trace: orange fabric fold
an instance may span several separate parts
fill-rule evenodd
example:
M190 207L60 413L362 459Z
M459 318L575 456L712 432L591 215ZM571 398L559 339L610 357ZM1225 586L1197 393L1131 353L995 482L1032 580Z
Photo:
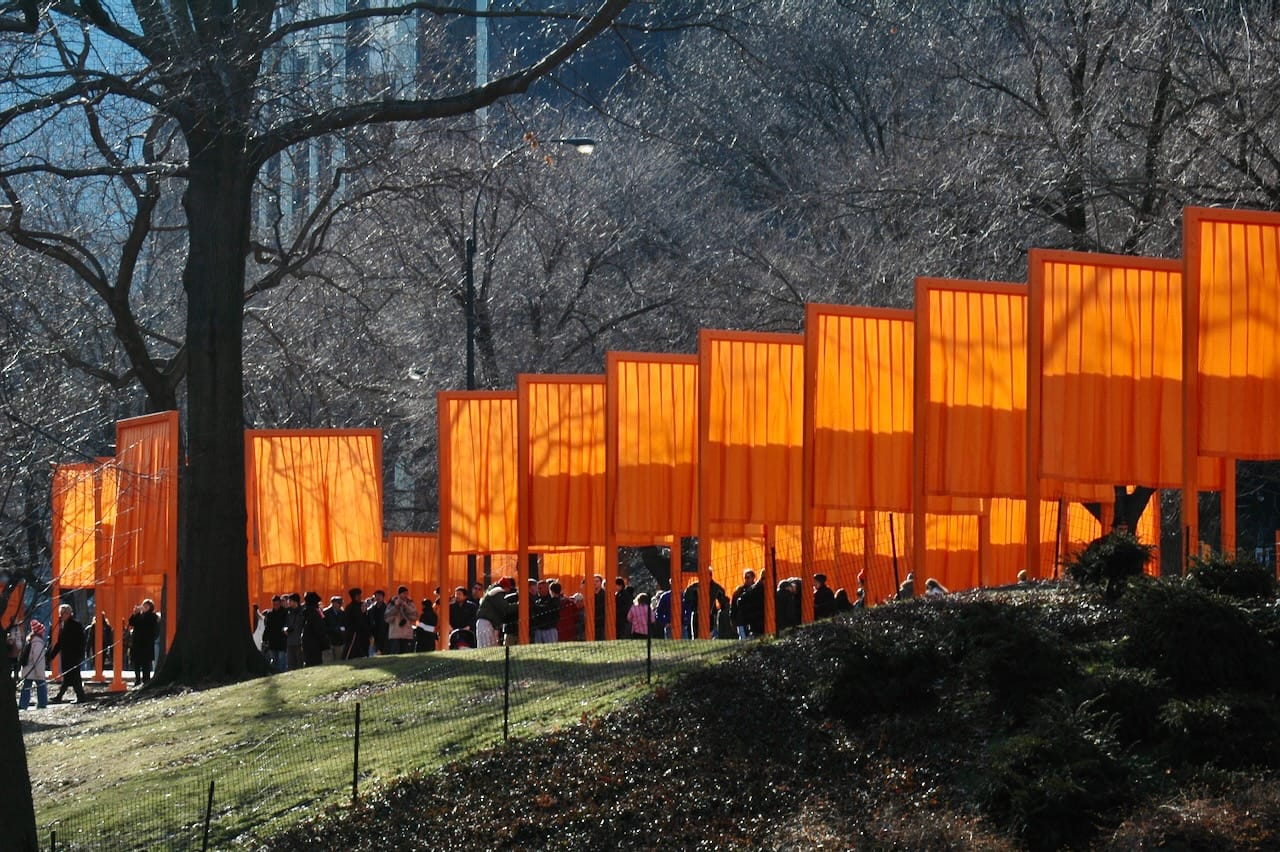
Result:
M610 352L608 356L606 376L608 384L608 449L610 466L609 513L615 535L619 540L644 541L674 535L691 536L697 533L698 397L698 366L697 357Z
M1026 342L1026 289L1023 285L925 279L917 281L917 309L924 309L928 325L916 331L926 335L925 353L927 372L919 378L924 384L924 409L916 419L917 430L923 427L925 493L976 497L1025 496L1027 347Z
M590 546L605 543L605 382L603 377L522 375L518 378L520 418L527 426L528 469L522 471L521 487L528 490L520 505L527 512L528 546L535 549L542 546Z
M62 589L78 589L93 588L98 580L99 552L97 505L95 494L97 486L98 465L91 463L58 464L53 473L52 512L52 562L53 578Z
M910 511L913 425L914 337L914 314L904 311L811 304L807 306L805 339L812 422L812 470L811 505L819 507Z
M1199 296L1191 311L1198 323L1198 445L1200 454L1236 458L1259 459L1280 457L1280 346L1275 345L1280 324L1280 214L1210 209L1188 209L1185 214L1188 293Z
M442 548L450 554L515 552L519 543L518 491L519 487L517 397L515 392L439 393L438 402L440 501Z
M392 532L388 536L388 592L401 585L408 586L415 606L420 606L424 598L433 598L435 587L443 585L438 576L440 572L437 534L431 533Z
M700 469L704 523L729 522L777 524L802 522L804 337L791 335L703 330L700 338L702 447Z
M247 487L250 492L250 550L264 574L271 569L294 567L304 570L300 575L274 578L279 580L294 579L294 583L265 584L262 588L291 589L336 589L345 583L344 567L352 565L383 566L381 430L375 429L321 429L313 430L246 430Z

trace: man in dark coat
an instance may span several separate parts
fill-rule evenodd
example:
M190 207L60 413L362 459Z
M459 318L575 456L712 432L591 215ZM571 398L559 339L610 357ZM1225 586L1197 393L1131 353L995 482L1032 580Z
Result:
M749 569L743 572L743 583L733 593L730 603L730 616L732 625L737 629L738 639L745 639L764 634L764 597L763 576L757 582L755 572Z
M59 655L61 671L61 684L58 694L51 700L55 703L61 703L68 687L72 688L76 695L78 702L88 701L82 684L80 666L84 659L85 647L85 632L83 626L75 619L70 605L62 604L59 608L59 638L49 652L50 656Z
M287 641L285 633L287 614L281 596L275 594L272 598L272 609L264 614L263 651L268 663L273 671L279 672L287 670Z
M813 578L815 583L814 594L814 615L815 619L829 618L835 615L836 611L835 596L834 592L827 584L827 576L822 573L814 573Z

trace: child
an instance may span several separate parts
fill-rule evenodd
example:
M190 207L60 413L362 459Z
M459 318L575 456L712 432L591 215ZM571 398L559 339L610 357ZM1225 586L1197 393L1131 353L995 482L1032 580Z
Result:
M636 598L627 615L628 621L631 628L631 637L637 639L644 639L648 637L650 626L653 621L652 612L649 605L650 599L646 593L640 593Z

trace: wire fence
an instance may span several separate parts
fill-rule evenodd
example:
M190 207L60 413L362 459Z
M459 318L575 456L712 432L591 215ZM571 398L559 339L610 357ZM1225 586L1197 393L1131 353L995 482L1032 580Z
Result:
M223 849L250 845L295 823L303 808L309 813L349 804L379 785L412 771L430 772L511 738L538 736L612 708L722 654L730 643L652 639L514 646L478 651L376 657L353 665L349 684L291 707L286 697L265 695L252 713L279 703L273 733L250 740L237 738L235 731L208 733L220 742L203 771L193 774L178 761L163 765L141 766L124 790L96 790L82 782L75 791L36 811L44 848L52 850L158 850ZM373 680L356 668L392 669L396 676ZM257 681L267 693L278 691L280 675ZM156 731L150 746L163 748L166 731Z

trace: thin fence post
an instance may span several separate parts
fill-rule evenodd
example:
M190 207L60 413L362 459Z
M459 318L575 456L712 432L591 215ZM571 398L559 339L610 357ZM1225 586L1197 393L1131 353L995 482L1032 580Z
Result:
M646 683L651 685L652 681L652 625L646 637Z
M201 849L205 852L207 852L208 846L212 812L215 789L215 780L211 779L209 785Z
M361 703L357 702L355 706L354 745L353 765L352 788L352 800L353 804L358 804L358 784L361 714Z
M510 682L511 684L510 671L511 645L505 645L504 678L503 732L503 742L505 743L509 737Z

